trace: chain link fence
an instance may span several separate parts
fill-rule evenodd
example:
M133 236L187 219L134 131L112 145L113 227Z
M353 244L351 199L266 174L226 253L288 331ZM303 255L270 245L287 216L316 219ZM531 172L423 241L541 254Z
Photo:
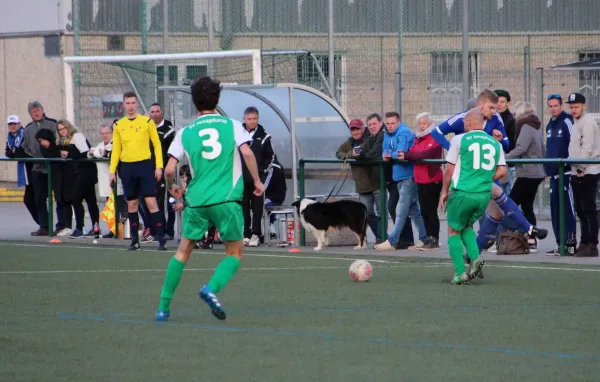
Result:
M258 49L265 51L300 50L312 53L263 56L263 83L295 82L311 86L335 98L350 117L364 119L369 114L394 110L400 102L403 121L412 128L416 127L415 115L428 110L438 122L464 109L462 89L463 78L462 43L463 0L333 0L333 16L329 17L327 0L169 0L166 5L161 0L74 0L75 35L79 42L78 55L112 55ZM588 98L588 111L600 115L600 71L551 71L552 66L590 58L600 58L600 0L470 0L468 14L469 36L468 69L469 97L486 88L507 90L512 95L512 104L524 99L541 108L541 117L548 122L545 98L548 93L559 93L565 97L572 91L582 91ZM80 78L82 101L92 105L103 97L119 93L132 82L138 85L146 104L156 101L167 102L156 88L162 84L185 85L191 76L206 73L235 82L244 76L244 68L239 65L192 63L184 65L169 66L167 75L163 66L157 65L129 71L134 74L129 80L121 68L101 69L82 66ZM93 131L101 120L108 123L113 117L96 113L93 118L81 118L84 131ZM329 22L333 23L333 52L329 48ZM536 68L543 68L543 76L536 77ZM333 89L326 87L332 75Z

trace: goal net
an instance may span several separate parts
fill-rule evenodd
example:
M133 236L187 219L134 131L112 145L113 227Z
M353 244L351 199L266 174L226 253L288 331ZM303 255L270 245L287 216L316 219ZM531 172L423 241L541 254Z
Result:
M238 51L114 56L73 56L64 58L65 68L67 115L91 141L99 141L99 127L103 124L111 124L114 119L123 118L122 97L125 92L132 91L138 96L140 113L147 113L152 103L157 102L161 104L166 117L170 117L178 100L171 93L159 91L159 87L172 85L177 86L188 86L194 78L209 75L226 84L261 84L261 55L259 50L240 50ZM186 114L195 114L192 103L188 102Z
M67 117L72 120L90 141L94 143L100 141L99 128L102 124L111 124L113 120L123 117L122 96L126 91L133 91L137 94L140 105L139 113L147 113L152 103L157 102L162 106L165 116L179 127L193 119L196 113L189 93L175 90L164 90L170 88L175 89L188 86L195 77L209 75L225 85L244 85L289 82L294 83L298 82L330 94L326 78L320 63L309 51L262 51L253 50L221 51L192 53L107 56L73 56L64 58Z

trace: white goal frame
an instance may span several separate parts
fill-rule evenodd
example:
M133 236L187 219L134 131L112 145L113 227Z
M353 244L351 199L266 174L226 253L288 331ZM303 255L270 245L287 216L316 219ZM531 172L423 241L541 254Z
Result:
M230 58L237 58L250 57L252 61L252 81L253 85L262 85L262 72L261 51L257 49L250 49L246 50L222 51L203 52L162 54L99 56L65 56L63 59L63 68L65 84L65 95L66 115L68 120L75 121L75 112L76 98L80 98L76 93L74 79L74 73L75 69L74 65L84 63L110 63L133 62L164 62L184 60Z

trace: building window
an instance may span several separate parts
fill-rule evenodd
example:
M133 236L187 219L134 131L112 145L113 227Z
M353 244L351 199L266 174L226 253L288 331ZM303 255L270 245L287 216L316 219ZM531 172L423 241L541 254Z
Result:
M312 87L319 90L325 94L329 95L328 91L319 75L318 68L320 68L328 82L329 76L329 58L328 54L314 54L318 65L315 64L315 60L308 56L302 56L297 58L296 67L296 71L297 83ZM344 88L343 84L345 83L344 72L343 59L342 55L336 54L334 57L335 83L335 89L331 89L335 92L335 98L337 98L340 105L343 105L342 101L344 93Z
M190 66L186 66L186 76L183 85L190 85L193 80L199 77L203 77L208 75L208 69L206 65L188 65Z
M107 50L111 51L124 50L125 50L124 37L124 36L119 35L115 35L113 36L107 36Z
M586 97L586 111L590 113L600 113L600 70L596 69L597 70L579 70L579 92ZM585 60L600 59L600 52L584 52L579 54L579 60L581 61Z
M44 36L44 46L45 56L48 57L56 57L60 56L61 52L60 41L60 36L56 35L52 35L48 36Z
M455 114L465 109L466 105L463 104L462 89L463 76L462 71L462 52L437 52L431 54L430 81L431 114L438 116L441 119L447 116ZM473 96L478 90L479 69L478 54L473 52L469 54L469 84L470 92L469 97Z

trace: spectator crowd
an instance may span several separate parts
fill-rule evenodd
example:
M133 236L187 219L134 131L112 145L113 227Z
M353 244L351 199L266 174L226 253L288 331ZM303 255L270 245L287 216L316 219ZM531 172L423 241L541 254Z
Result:
M132 249L139 249L139 244L158 241L160 250L175 236L175 211L186 207L180 203L173 209L162 171L168 160L168 149L175 136L175 126L165 118L160 103L151 104L148 116L137 115L137 96L128 92L124 96L125 117L99 127L101 141L93 145L69 120L48 118L42 104L36 100L28 104L30 121L24 128L18 115L8 116L8 133L5 155L10 158L61 158L70 160L52 162L51 188L56 202L56 225L48 227L48 168L44 162L17 162L18 185L25 188L23 202L37 227L30 235L77 238L101 235L97 196L106 201L113 193L112 182L117 182L115 201L119 206L119 222L129 221L132 232ZM369 227L377 239L375 250L409 249L419 251L440 250L440 225L438 206L443 180L442 164L424 163L419 160L443 158L444 141L439 140L444 134L426 111L418 114L415 121L417 127L414 132L404 123L397 112L391 111L382 116L376 113L349 122L350 137L340 145L336 153L338 159L353 159L351 170L359 200L367 209ZM582 94L572 93L564 101L560 94L547 95L547 104L551 117L544 131L536 110L530 103L519 102L512 106L509 91L483 91L478 98L470 101L466 108L479 107L488 122L496 125L488 132L502 144L507 159L573 158L600 159L600 132L594 119L586 110L586 99ZM496 198L506 197L517 204L525 222L513 213L496 214L494 208L488 208L488 214L481 219L480 227L492 220L494 235L506 230L527 232L528 223L534 231L537 223L533 206L539 187L546 179L549 183L552 224L558 246L560 214L565 214L568 245L576 247L575 256L598 256L598 231L597 204L600 164L583 164L566 165L564 189L558 189L558 164L516 164L499 183L501 190ZM267 188L265 196L258 197L253 194L253 182L246 167L242 168L246 191L242 202L244 214L244 245L256 247L263 241L263 214L266 206L283 205L286 193L284 171L273 149L272 137L259 121L259 110L251 105L243 113L243 125L253 138L251 148L256 158L262 180ZM387 211L380 210L380 183L384 181L387 192ZM385 177L381 180L378 165L360 164L360 161L385 160ZM387 219L388 213L393 222L390 232L381 233L381 219ZM133 134L129 127L146 132L143 139L132 144ZM528 239L531 252L537 250L537 238L530 229ZM443 123L449 126L462 119L465 113L460 113ZM212 243L219 235L213 230L208 231L206 241ZM87 161L86 158L110 158L112 163ZM560 211L558 200L560 192L564 194L565 208ZM86 230L84 201L89 215L89 225ZM193 175L189 170L182 172L188 183ZM580 239L576 234L576 216L580 222ZM140 171L152 179L143 178L141 183L137 181ZM494 240L489 240L489 251L495 251ZM560 252L558 248L547 253L554 256ZM111 239L115 233L109 232L102 237ZM569 105L569 114L564 109L563 101Z

